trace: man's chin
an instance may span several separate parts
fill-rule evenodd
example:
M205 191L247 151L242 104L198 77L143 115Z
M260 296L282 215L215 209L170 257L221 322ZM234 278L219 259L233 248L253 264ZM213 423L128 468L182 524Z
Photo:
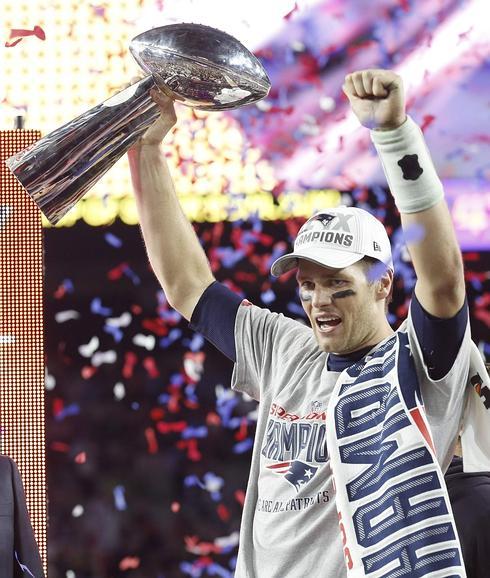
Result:
M326 353L339 353L339 351L343 349L342 345L336 340L331 338L320 337L316 334L316 340L321 350Z

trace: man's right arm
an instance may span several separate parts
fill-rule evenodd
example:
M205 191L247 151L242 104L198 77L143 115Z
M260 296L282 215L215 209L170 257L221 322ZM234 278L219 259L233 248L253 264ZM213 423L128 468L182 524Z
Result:
M143 236L150 262L171 306L189 320L196 305L206 288L215 281L206 256L192 227L181 208L165 158L161 142L176 121L172 100L155 89L151 92L153 100L159 105L161 116L142 138L128 153L131 175Z

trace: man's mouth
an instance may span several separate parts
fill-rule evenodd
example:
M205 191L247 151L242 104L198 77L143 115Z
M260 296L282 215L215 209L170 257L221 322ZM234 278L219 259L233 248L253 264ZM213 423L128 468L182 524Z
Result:
M320 316L315 319L318 328L321 333L329 333L335 330L335 328L339 326L342 322L341 318L337 316L331 315Z

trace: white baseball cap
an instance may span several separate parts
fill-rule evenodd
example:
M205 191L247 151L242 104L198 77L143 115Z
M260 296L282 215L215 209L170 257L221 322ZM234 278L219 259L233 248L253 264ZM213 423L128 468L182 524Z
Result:
M351 207L341 206L339 207L326 209L317 213L307 220L301 228L295 240L293 252L285 255L276 260L272 265L271 270L272 275L279 276L297 267L299 259L305 259L323 266L334 268L344 268L357 262L366 256L379 260L393 271L393 265L390 242L383 224L368 212L362 209Z

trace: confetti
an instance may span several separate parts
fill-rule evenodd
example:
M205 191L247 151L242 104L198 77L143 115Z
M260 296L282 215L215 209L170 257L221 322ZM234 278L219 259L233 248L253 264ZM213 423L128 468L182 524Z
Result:
M100 344L99 338L97 336L93 336L89 342L88 344L82 345L78 348L79 353L84 357L91 357L98 348Z
M75 506L72 511L72 516L75 518L81 517L84 513L84 509L83 505L79 504Z
M186 320L170 307L149 266L138 229L116 221L108 227L46 229L46 339L48 374L46 378L47 417L52 433L47 445L53 480L80 504L83 523L71 515L74 506L53 495L53 534L58 526L77 543L77 574L91 575L90 561L101 557L122 573L163 578L172 572L187 576L233 576L238 542L238 525L257 420L257 402L229 389L232 365L198 334L191 331ZM349 4L312 5L302 11L296 2L280 28L257 52L273 82L269 96L255 105L207 117L201 112L190 111L167 156L190 189L199 188L209 167L222 167L221 173L246 167L248 176L237 182L223 173L215 184L232 202L235 222L195 223L196 232L209 258L214 276L245 299L307 323L297 296L293 272L278 279L270 277L270 263L290 249L303 217L278 222L274 216L302 209L308 215L318 191L339 187L333 202L363 207L388 224L395 265L395 294L388 318L394 328L407 313L415 277L406 244L420 242L424 231L403 231L370 143L354 125L341 86L343 74L353 66L409 67L411 52L434 44L448 11L433 3L424 4L424 21L416 0L401 0L389 9L374 4L368 18ZM410 112L425 131L436 164L447 177L462 174L473 179L488 180L490 167L485 156L489 138L473 121L478 97L485 104L486 84L473 61L485 62L481 50L470 50L477 24L461 29L454 43L465 44L466 58L436 72L428 70L408 99ZM490 356L488 302L490 287L488 256L475 252L464 254L473 335L484 355ZM266 220L258 210L247 218L244 209L260 189L273 195ZM91 25L104 26L114 18L108 3L91 6ZM212 140L223 132L228 127L244 140L233 152L223 143L216 147ZM72 544L58 544L60 574L67 575L76 564L68 557ZM194 145L209 136L208 161L199 162L199 173L193 163ZM74 248L83 243L85 255L62 258L58 247ZM93 64L93 78L99 79L102 64ZM334 198L319 192L319 203L328 203ZM176 567L168 568L166 554L171 551ZM457 107L458 115L449 115L445 102ZM477 99L470 88L478 77ZM259 173L270 171L271 178L258 178ZM21 48L35 45L27 38ZM18 43L22 37L11 37L8 42ZM6 213L0 206L0 225ZM422 61L432 61L428 51ZM382 271L372 270L375 279Z
M124 486L116 485L113 490L114 502L115 506L118 511L124 511L127 509L127 505L125 495L125 490Z
M121 239L115 235L111 233L105 233L104 237L107 243L113 247L118 248L122 247L123 243Z
M72 310L66 311L60 312L55 315L55 319L57 323L64 323L71 320L77 319L81 316L80 315L77 311Z
M119 564L119 569L122 571L130 570L139 568L140 564L140 559L137 557L129 557L129 556L122 559Z
M34 36L39 39L43 41L47 38L44 31L40 26L35 26L32 30L22 29L11 29L10 31L9 40L5 42L5 47L13 47L23 40L22 39L30 36Z

